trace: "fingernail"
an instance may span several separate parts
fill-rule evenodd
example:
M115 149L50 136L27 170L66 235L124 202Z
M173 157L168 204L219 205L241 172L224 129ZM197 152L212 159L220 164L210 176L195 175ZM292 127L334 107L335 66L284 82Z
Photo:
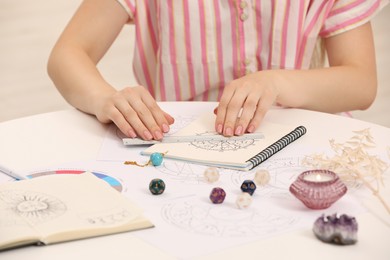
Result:
M135 132L131 130L130 131L129 129L128 134L131 138L136 138L137 136Z
M229 126L227 129L226 127L225 134L227 136L232 136L232 130Z
M253 125L250 125L247 130L247 132L252 133L254 132L255 128Z
M162 133L159 131L155 131L155 136L157 140L161 140L163 137Z
M235 133L235 135L241 135L242 133L242 129L243 129L241 125L240 125L236 128Z
M222 132L223 128L222 124L218 124L217 127L217 131L220 135Z
M169 131L169 126L165 124L163 124L162 127L164 133L170 132Z
M153 137L150 132L145 130L144 132L144 136L146 140L151 140Z

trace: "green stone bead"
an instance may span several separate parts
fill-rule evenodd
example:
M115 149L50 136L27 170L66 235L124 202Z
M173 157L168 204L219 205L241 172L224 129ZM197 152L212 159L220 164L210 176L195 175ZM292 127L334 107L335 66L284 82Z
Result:
M154 195L159 195L163 193L165 189L165 184L163 180L157 178L150 181L149 188L150 192Z

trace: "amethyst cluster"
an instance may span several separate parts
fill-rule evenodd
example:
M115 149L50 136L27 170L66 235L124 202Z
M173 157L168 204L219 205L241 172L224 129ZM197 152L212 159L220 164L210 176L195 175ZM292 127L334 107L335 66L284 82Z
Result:
M355 218L344 214L340 216L336 214L332 215L328 216L323 215L316 220L313 227L313 231L317 238L324 242L328 243L332 243L342 245L349 245L357 243L357 234L358 226L357 222Z

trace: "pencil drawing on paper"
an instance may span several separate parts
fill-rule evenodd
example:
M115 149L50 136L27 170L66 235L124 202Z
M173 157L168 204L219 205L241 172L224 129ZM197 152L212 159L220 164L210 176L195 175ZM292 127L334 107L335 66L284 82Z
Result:
M175 117L175 122L174 124L170 126L170 130L168 134L168 136L170 135L174 135L175 133L188 125L197 118L193 115L189 115L187 116L179 116ZM120 139L127 138L119 129L119 128L116 127L115 130L115 135Z
M164 205L161 210L161 215L164 220L180 229L187 231L211 236L224 237L237 237L260 236L265 236L286 230L293 226L298 220L291 215L279 214L275 212L271 213L258 210L241 210L227 206L217 207L214 205L207 205L188 200L184 200L180 202L171 202Z
M238 151L236 150L244 149L254 144L256 140L254 139L245 139L243 140L211 140L195 141L190 143L192 146L209 151L216 151L220 152L229 151ZM205 135L210 135L209 131L204 133L199 133L196 135L200 136Z
M199 184L203 182L203 166L191 164L190 163L174 161L164 161L160 168L159 167L155 168L172 179L179 182L189 184Z
M97 214L86 216L80 216L80 217L85 219L89 224L96 225L114 225L116 224L125 222L134 217L134 214L125 209L119 208L117 209L113 209L108 212L101 212Z
M5 217L4 221L1 225L5 224L6 225L37 224L42 223L58 217L65 213L67 209L66 205L58 199L52 196L38 192L13 190L8 190L0 192L0 210Z
M240 237L257 236L255 237L268 236L280 232L295 228L301 221L290 214L277 210L277 207L273 210L264 211L257 207L253 207L248 210L240 210L234 207L228 206L215 207L215 205L211 205L195 200L174 200L164 205L161 210L161 215L164 221L184 231L207 235L223 237ZM275 158L263 163L260 168L269 170L271 175L271 182L265 186L259 187L256 191L256 197L259 198L281 199L290 199L288 192L288 186L304 168L300 165L301 157L288 157L286 158ZM180 162L170 162L166 161L158 170L174 180L189 183L204 183L203 178L204 166ZM256 173L256 169L246 172L227 169L219 169L222 176L227 176L228 186L238 190L243 181L247 179L253 179Z

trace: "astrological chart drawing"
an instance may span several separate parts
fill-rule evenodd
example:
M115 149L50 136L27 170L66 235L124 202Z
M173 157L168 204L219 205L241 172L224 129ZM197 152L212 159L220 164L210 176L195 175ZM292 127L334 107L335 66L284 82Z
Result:
M236 208L218 205L218 206L212 204L208 205L189 200L185 200L178 202L165 204L160 211L163 219L170 224L184 231L217 237L239 237L264 236L285 230L294 225L299 220L285 214L270 213L256 209L241 210Z
M34 224L34 225L52 220L64 214L67 210L66 205L60 200L53 196L37 192L17 190L8 190L0 192L0 211L4 214L0 223L0 225L29 225Z
M175 117L175 121L174 124L170 125L170 130L168 134L169 135L173 135L178 131L187 126L193 121L196 119L196 116L192 115L187 115L189 116L179 116ZM120 139L127 138L117 127L115 131L116 136Z
M268 184L264 186L260 187L258 186L255 193L262 197L280 198L284 199L291 198L289 191L289 187L292 182L296 179L299 174L308 169L301 164L302 157L285 157L283 158L271 158L264 162L259 166L253 170L248 172L240 172L231 175L231 181L235 186L240 187L243 181L249 179L253 180L257 170L263 169L268 171L271 178Z
M196 165L184 162L176 161L171 161L165 160L161 166L156 168L159 171L165 175L173 180L177 181L181 183L190 184L198 184L203 182L204 180L203 176L204 166Z
M243 181L249 179L253 179L257 170L262 169L267 169L271 175L271 180L269 184L261 189L263 189L270 191L284 190L289 183L296 178L298 174L306 168L300 165L300 158L296 157L292 157L290 158L270 159L251 171L242 171L230 169L218 168L221 175L231 177L231 184L235 187L240 187ZM179 161L165 160L161 166L156 168L159 171L171 179L184 183L191 184L191 183L195 184L206 183L203 175L207 166ZM287 176L287 180L280 177L284 177Z
M220 152L229 151L237 151L241 149L244 149L255 144L256 140L254 139L245 139L243 140L209 140L195 141L190 143L192 146L209 151L216 151ZM197 134L199 136L210 135L210 133L206 132L205 133L201 133Z
M244 180L253 180L257 170L263 169L268 170L271 178L269 183L263 187L258 186L256 190L256 196L272 198L291 199L289 192L289 185L296 179L299 174L307 169L306 167L301 165L301 157L286 157L284 158L269 159L256 168L250 171L243 171L228 169L218 168L220 176L230 176L230 181L227 185L239 189ZM167 177L175 181L185 184L205 184L206 182L203 175L207 166L178 161L165 160L161 166L156 168L156 169Z

